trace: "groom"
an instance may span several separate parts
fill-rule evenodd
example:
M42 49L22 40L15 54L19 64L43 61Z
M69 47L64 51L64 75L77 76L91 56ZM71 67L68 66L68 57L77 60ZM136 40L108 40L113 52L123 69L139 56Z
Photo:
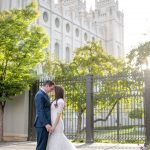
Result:
M46 150L47 142L48 138L48 134L51 133L51 126L50 109L50 103L48 95L47 95L48 93L53 91L55 86L54 82L48 80L44 82L43 87L39 90L35 96L35 102L36 112L36 116L35 120L34 125L36 129L37 137L37 143L36 150Z

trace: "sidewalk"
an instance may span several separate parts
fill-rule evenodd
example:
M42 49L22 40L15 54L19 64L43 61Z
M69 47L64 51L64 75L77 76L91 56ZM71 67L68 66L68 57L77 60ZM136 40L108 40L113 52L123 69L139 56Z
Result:
M77 148L77 150L128 150L126 149L135 150L143 150L139 147L141 147L141 145L131 144L118 144L98 143L89 144L81 143L74 143L74 144ZM35 147L36 143L34 142L3 142L5 143L0 143L0 150L35 150Z

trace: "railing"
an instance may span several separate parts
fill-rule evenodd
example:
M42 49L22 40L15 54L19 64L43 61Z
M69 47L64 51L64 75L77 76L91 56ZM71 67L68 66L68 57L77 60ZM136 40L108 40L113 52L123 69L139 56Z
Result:
M113 140L119 142L136 142L143 141L145 140L144 123L144 99L143 95L144 81L144 74L142 73L135 73L127 74L123 73L125 74L118 74L114 76L100 77L94 77L94 104L95 102L94 111L94 139L97 141L104 141L108 140L112 141Z

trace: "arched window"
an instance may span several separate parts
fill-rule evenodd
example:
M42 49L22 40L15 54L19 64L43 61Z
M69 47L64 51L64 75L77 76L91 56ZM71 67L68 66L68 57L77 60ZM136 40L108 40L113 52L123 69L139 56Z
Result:
M87 33L85 33L84 36L84 40L87 41Z
M45 10L45 12L43 12L43 19L45 23L48 22L48 14Z
M117 46L118 52L118 57L122 56L121 55L121 50L119 45Z
M55 24L58 29L60 25L60 22L58 18L55 19Z
M95 41L95 37L92 37L92 41Z
M109 11L110 15L112 15L112 9L111 7Z
M70 26L67 22L66 26L66 30L69 34L70 28Z
M69 47L66 47L66 63L69 63L70 61L70 51Z
M59 44L57 43L55 43L55 52L54 50L55 57L59 59Z
M75 33L76 33L76 37L79 37L79 30L80 29L76 28Z

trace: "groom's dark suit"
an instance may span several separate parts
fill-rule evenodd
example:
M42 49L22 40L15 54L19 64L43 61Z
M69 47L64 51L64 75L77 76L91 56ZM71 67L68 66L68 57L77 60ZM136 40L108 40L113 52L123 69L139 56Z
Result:
M50 124L51 126L50 110L50 103L48 95L43 91L41 90L39 90L35 96L35 99L36 115L34 126L35 126L37 133L37 145L36 150L46 150L46 147L48 138L48 134L49 134L46 129L45 126L45 125Z

